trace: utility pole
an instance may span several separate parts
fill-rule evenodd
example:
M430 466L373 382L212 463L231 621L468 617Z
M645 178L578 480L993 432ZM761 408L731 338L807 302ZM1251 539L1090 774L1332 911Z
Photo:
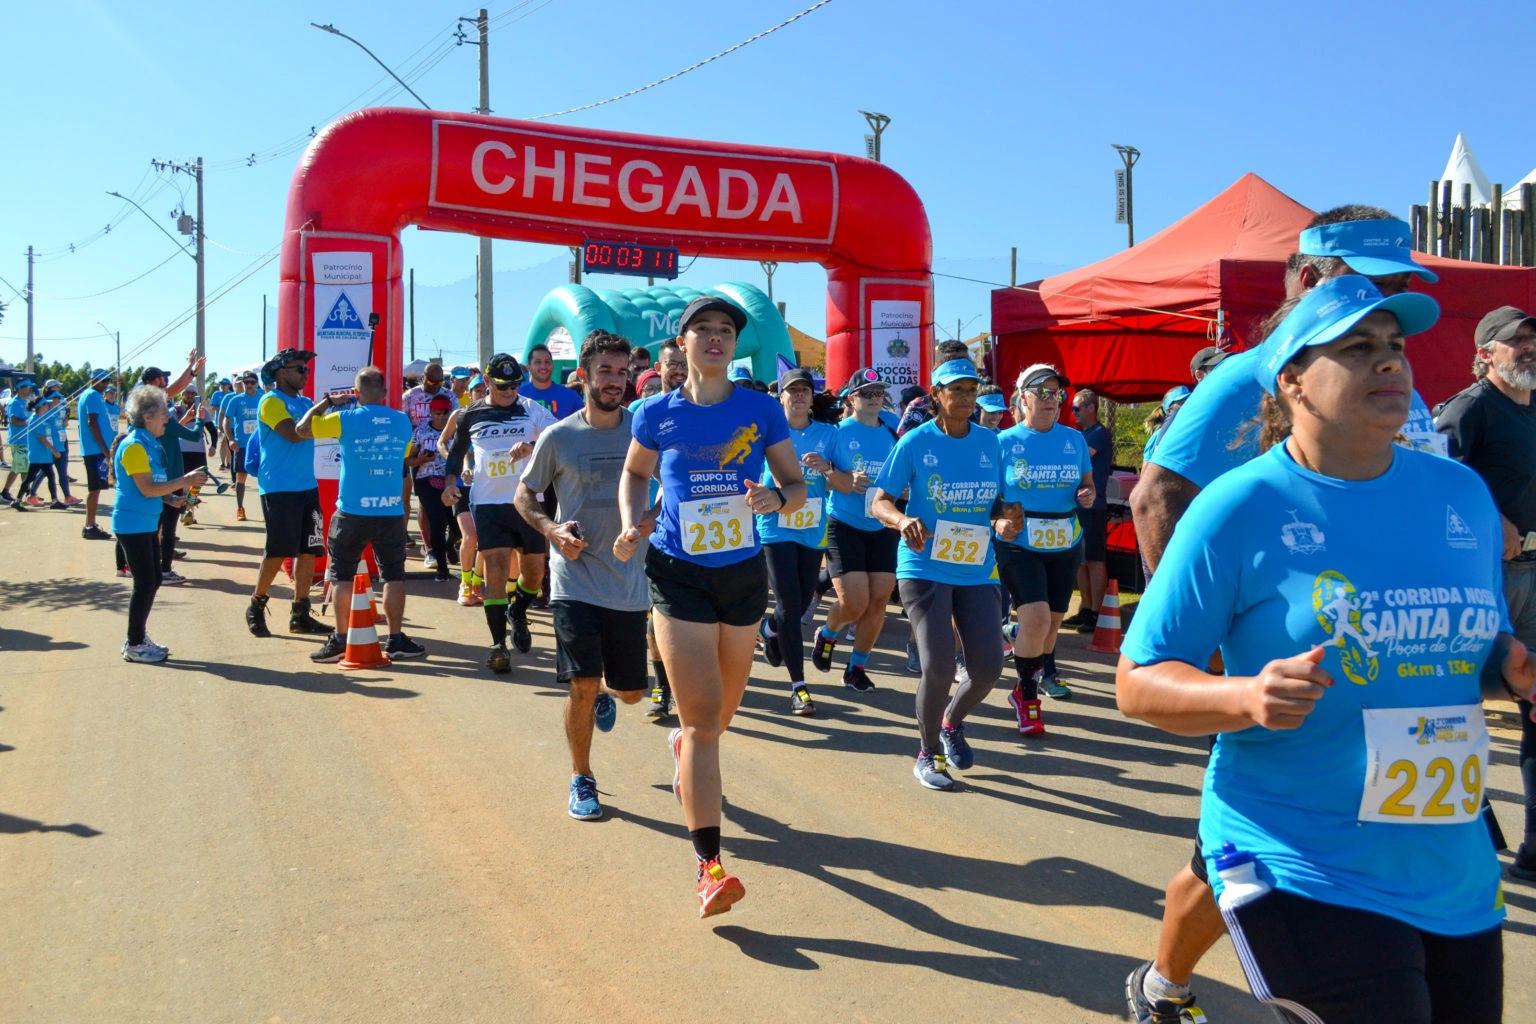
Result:
M34 303L33 299L34 279L34 247L29 245L27 251L27 279L26 292L24 297L27 305L27 348L26 371L29 375L35 372L34 343Z
M204 359L206 354L205 267L204 199L203 182L203 160L199 157L191 163L168 161L152 161L152 166L159 170L168 170L187 174L193 178L196 186L196 217L194 221L183 213L177 222L180 233L194 235L194 251L192 255L196 265L195 286L195 314L196 354L198 359ZM200 377L196 381L200 393L204 391L205 381Z
M1134 223L1132 177L1132 168L1141 155L1138 149L1131 146L1112 144L1121 157L1124 164L1124 221L1127 225L1128 237L1128 247L1134 247ZM1117 224L1122 219L1117 216Z
M478 240L479 257L477 267L477 349L481 367L488 365L495 350L494 339L492 238L481 236ZM481 8L474 19L460 17L459 23L473 21L477 28L479 53L479 102L474 112L484 115L489 115L488 23L488 9ZM458 32L458 44L462 45L465 40L461 27Z
M267 359L267 297L264 293L262 301L262 354L263 364Z
M882 113L864 111L860 111L873 131L874 138L873 147L875 162L882 162L881 153L881 135L892 119Z
M768 285L767 294L771 303L773 300L773 277L777 269L778 261L760 260L760 265L766 276Z

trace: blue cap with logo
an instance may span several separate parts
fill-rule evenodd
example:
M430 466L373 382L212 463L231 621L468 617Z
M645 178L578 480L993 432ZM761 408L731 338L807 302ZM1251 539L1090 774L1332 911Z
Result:
M751 370L744 366L733 365L728 372L728 379L733 382L749 382L753 380L753 376Z
M453 379L464 380L469 380L473 375L469 368L465 366L453 366L450 371L450 375Z
M1188 398L1192 392L1190 388L1186 386L1181 385L1169 390L1162 400L1161 407L1165 413L1175 404L1181 402Z
M932 374L932 385L938 387L944 387L958 380L967 379L980 380L980 376L971 360L965 358L951 359L935 368Z
M1402 334L1408 336L1428 330L1439 318L1439 304L1427 294L1408 292L1385 297L1368 278L1357 275L1342 275L1324 281L1307 293L1261 345L1254 376L1270 395L1275 394L1277 374L1304 348L1327 343L1344 336L1363 318L1378 309L1393 313L1398 320Z
M1404 273L1416 274L1432 284L1439 276L1412 260L1412 233L1409 224L1394 218L1349 221L1304 229L1300 235L1299 252L1304 255L1342 258L1354 273L1370 277L1382 277Z
M999 393L988 393L977 398L977 405L984 411L990 413L998 413L1005 412L1007 408L1004 396Z
M469 385L471 389L478 387L485 386L486 382L484 376L477 374L471 378Z

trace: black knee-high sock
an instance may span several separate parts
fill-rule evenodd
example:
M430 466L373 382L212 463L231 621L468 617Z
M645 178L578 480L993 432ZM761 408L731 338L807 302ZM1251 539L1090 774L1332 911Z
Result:
M244 498L246 487L246 482L236 480L235 486L237 505L238 508L243 508L244 504Z
M697 858L701 864L714 859L720 855L720 827L706 827L690 831L689 835L694 847Z
M1043 667L1045 676L1053 676L1057 673L1057 669L1055 661L1054 651L1043 654Z
M484 613L494 644L504 646L506 641L507 628L506 617L507 600L486 599L483 604Z
M1014 662L1019 678L1018 684L1025 700L1038 700L1038 684L1034 677L1035 672L1042 667L1044 657L1039 655L1031 657L1014 656Z
M531 603L538 595L538 591L529 591L524 589L522 585L518 583L508 614L514 618L524 618Z
M663 662L660 658L652 659L653 670L659 687L665 691L670 693L670 685L666 669Z

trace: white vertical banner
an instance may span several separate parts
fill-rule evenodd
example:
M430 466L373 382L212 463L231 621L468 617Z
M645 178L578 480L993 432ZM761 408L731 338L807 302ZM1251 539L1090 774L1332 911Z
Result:
M879 300L870 302L869 328L871 364L883 381L895 391L910 385L921 385L920 374L921 317L922 302L912 300Z
M872 160L876 159L876 138L874 134L865 134L864 138L866 153L866 158Z
M1115 224L1128 224L1127 171L1123 168L1114 170L1116 186L1116 211Z
M320 252L312 255L312 281L315 360L311 364L312 395L317 399L327 391L353 387L358 370L368 364L369 316L372 312L373 286L373 254L368 252ZM333 439L317 439L315 446L315 472L319 479L339 479L339 448Z

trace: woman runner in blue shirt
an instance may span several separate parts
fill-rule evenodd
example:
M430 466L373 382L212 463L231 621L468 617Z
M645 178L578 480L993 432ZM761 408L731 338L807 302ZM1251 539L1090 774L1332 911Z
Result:
M1042 687L1055 699L1070 699L1072 692L1053 675L1045 677L1045 658L1054 650L1056 638L1071 600L1083 554L1082 531L1076 510L1092 507L1095 497L1088 443L1080 432L1057 421L1070 380L1048 363L1026 367L1018 379L1014 399L1019 424L999 435L1004 471L1004 501L1019 503L1024 510L1024 532L996 547L999 573L1018 617L1012 652L1019 679L1009 697L1021 736L1039 736L1045 733L1038 691Z
M815 390L814 377L808 369L795 368L785 371L779 378L779 400L787 418L791 440L802 467L808 493L804 504L794 512L757 516L757 528L765 548L767 573L775 596L775 611L761 626L765 657L773 667L785 666L790 678L790 712L797 715L814 715L817 710L804 681L804 648L802 616L806 607L812 603L827 542L826 500L829 476L834 469L829 459L839 431L832 424L812 419L811 411ZM776 482L770 467L766 467L761 482L770 488Z
M1180 735L1218 734L1202 793L1200 837L1218 902L1254 994L1290 1021L1493 1024L1502 1018L1501 869L1480 814L1489 757L1481 698L1531 695L1536 668L1510 630L1501 592L1500 518L1480 478L1457 463L1393 444L1409 413L1412 378L1403 336L1425 331L1439 315L1433 299L1413 292L1384 297L1366 278L1348 275L1327 280L1300 299L1259 348L1253 371L1267 393L1260 410L1260 457L1219 477L1196 498L1174 535L1127 634L1117 675L1117 698L1123 712ZM1219 871L1251 856L1257 884L1230 887ZM1203 668L1219 645L1228 675L1212 677Z
M923 669L915 701L921 744L913 770L920 784L932 789L953 789L949 766L966 770L973 765L973 754L964 736L964 719L995 685L1002 669L998 629L1001 610L990 534L1010 541L1020 531L1019 507L1001 503L1001 457L996 433L971 422L981 380L968 357L949 360L933 371L929 400L936 417L902 435L876 479L871 514L883 524L897 530L905 543L898 550L897 583L910 620ZM968 674L954 694L957 627ZM909 491L905 513L897 509L894 499Z
M687 357L687 380L680 388L647 401L634 413L631 443L618 490L622 529L614 544L615 556L626 561L639 553L642 538L651 537L645 556L653 607L652 622L682 723L669 737L675 764L674 783L698 861L698 894L701 918L724 912L745 895L743 884L720 865L721 782L718 744L745 691L754 653L754 637L767 604L767 579L754 521L756 514L793 513L804 504L806 488L783 410L771 397L732 383L727 376L747 314L725 299L703 296L688 304L680 321L679 343ZM647 502L649 480L659 464L662 488L660 505L653 510ZM777 485L763 487L758 481L765 458Z

